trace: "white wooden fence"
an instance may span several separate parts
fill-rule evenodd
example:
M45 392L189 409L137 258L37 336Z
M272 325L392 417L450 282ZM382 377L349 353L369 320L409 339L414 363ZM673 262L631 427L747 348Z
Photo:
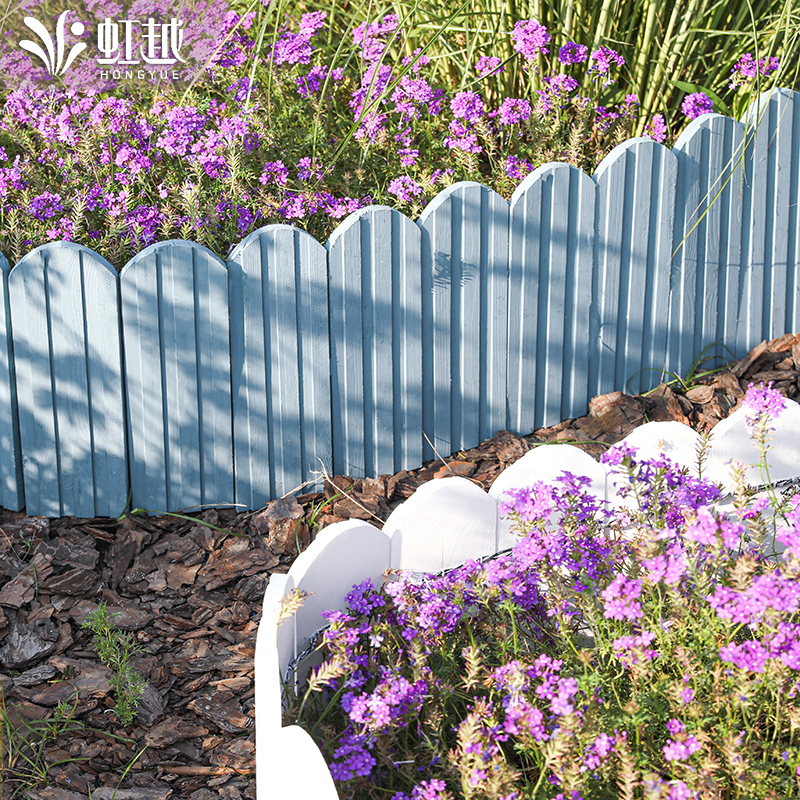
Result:
M257 797L261 800L294 800L298 798L337 800L338 796L324 759L309 735L296 725L282 726L282 679L290 662L307 648L313 636L326 623L319 613L328 609L346 609L345 597L352 587L369 577L380 588L386 568L431 572L448 569L512 546L515 540L507 521L499 516L496 503L508 489L530 486L538 480L551 482L564 471L592 478L591 492L617 506L625 502L616 493L613 477L606 467L572 445L556 444L537 447L499 475L488 494L461 477L444 478L427 483L393 512L381 531L364 521L341 522L324 529L306 551L300 554L286 575L272 574L266 592L263 613L257 636L255 663L256 763ZM740 409L714 428L703 476L732 491L729 461L750 465L757 463L760 451L746 431L744 408ZM638 458L655 457L659 452L694 471L699 436L690 428L676 422L652 422L639 427L623 440L636 448ZM791 401L778 419L767 461L772 482L800 476L800 405ZM296 615L279 627L275 624L281 600L295 587L311 593ZM752 485L761 485L763 476L751 465L745 476Z
M443 455L474 446L504 427L518 433L585 413L589 397L616 389L636 392L656 385L664 369L684 373L705 345L716 340L740 356L761 340L800 330L798 237L800 189L800 94L778 89L752 106L745 124L714 114L693 120L672 150L643 138L629 140L611 152L592 177L566 164L546 164L525 179L508 203L484 185L460 182L437 195L416 223L386 206L363 209L342 222L325 246L293 227L272 224L246 237L225 261L197 244L173 240L147 247L117 274L105 260L81 245L58 242L36 248L11 269L0 257L0 444L0 506L51 516L117 515L131 490L133 506L163 511L234 502L253 509L315 477L321 463L331 472L359 477L417 467L436 450Z

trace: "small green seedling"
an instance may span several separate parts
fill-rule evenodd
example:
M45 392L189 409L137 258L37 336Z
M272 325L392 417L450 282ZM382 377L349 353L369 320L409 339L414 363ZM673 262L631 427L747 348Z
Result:
M132 723L148 682L132 670L129 662L131 657L143 649L135 643L129 633L120 631L110 623L107 606L104 601L83 623L82 627L91 630L94 635L93 645L103 663L112 670L110 682L116 697L115 715L120 724L126 726Z

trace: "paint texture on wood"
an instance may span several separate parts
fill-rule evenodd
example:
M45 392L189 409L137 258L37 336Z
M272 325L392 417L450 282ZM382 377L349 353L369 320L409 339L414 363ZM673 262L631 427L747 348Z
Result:
M89 517L97 515L117 516L125 506L127 482L117 274L105 260L82 246L65 242L44 245L27 254L13 269L8 278L9 303L11 311L22 460L28 513L55 517L66 515Z
M284 224L260 229L246 238L231 254L228 265L230 280L231 353L236 501L250 508L260 507L273 497L280 497L305 484L306 491L321 489L320 470L332 468L327 269L325 249L311 235Z
M508 296L508 205L498 194L483 185L463 181L447 188L430 203L418 221L422 234L423 366L424 430L432 443L424 442L424 458L434 458L434 450L442 454L473 447L506 425L506 372Z
M668 336L669 359L672 371L682 375L687 373L703 349L712 344L705 355L725 357L722 341L734 347L741 310L739 300L739 282L743 267L741 247L742 207L745 190L743 180L744 132L742 126L731 118L708 113L691 122L673 149L678 161L676 200L676 221L673 240L673 258L670 272L671 302Z
M221 504L234 502L227 266L203 246L180 241L169 241L150 246L127 264L120 276L127 385L132 505L158 511L173 511L210 503Z
M451 185L431 201L416 224L395 210L379 206L362 209L344 220L324 247L309 235L285 225L267 225L236 246L227 264L200 246L174 240L149 247L123 269L120 280L122 329L116 316L117 282L107 263L85 248L58 242L31 252L10 272L0 312L0 389L8 410L0 415L0 438L11 453L0 472L0 502L36 513L59 514L63 509L123 507L127 492L117 481L129 471L134 505L161 510L235 502L253 508L301 487L319 489L321 470L358 477L391 473L470 447L506 428L520 434L585 413L590 397L616 389L634 394L656 386L666 373L688 374L698 356L739 358L762 340L800 329L798 253L800 226L800 94L777 89L758 98L742 122L707 114L690 123L672 151L648 139L633 139L614 149L591 177L567 164L545 164L526 178L508 203L486 186L468 182ZM113 354L122 338L125 368ZM119 430L128 431L128 457Z
M0 461L0 506L12 510L20 510L25 504L16 383L8 286L8 275L11 267L4 255L0 254L0 449L3 453L3 457Z
M512 196L510 207L509 331L508 344L508 426L514 430L532 430L584 412L588 403L589 347L589 322L592 303L593 258L596 188L592 179L576 168L565 164L550 164L533 171Z
M331 354L331 400L334 473L357 477L387 474L422 462L422 336L420 254L420 232L416 225L397 211L376 205L353 214L334 232L328 244Z
M800 321L797 274L798 256L798 205L800 194L800 95L787 89L777 89L757 97L743 119L746 144L744 159L745 183L749 190L744 195L742 241L743 257L749 268L739 286L740 312L737 346L741 347L751 340L771 339L786 332L795 332Z
M667 364L666 351L677 163L675 153L649 139L636 138L619 145L601 163L594 176L598 189L595 246L594 307L589 334L591 345L589 380L589 396L620 389L634 395L657 384L661 373Z

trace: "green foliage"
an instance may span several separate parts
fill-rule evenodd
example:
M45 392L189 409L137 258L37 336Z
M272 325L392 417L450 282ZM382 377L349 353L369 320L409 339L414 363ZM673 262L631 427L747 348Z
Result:
M34 720L27 720L18 715L13 718L5 704L2 689L0 690L0 791L4 800L25 800L29 789L47 783L50 768L65 762L52 762L47 757L48 746L52 745L60 738L83 728L83 724L73 718L78 699L77 690L70 702L62 701L57 704L50 717ZM70 761L81 761L77 758Z
M121 632L110 624L106 602L102 602L95 611L90 614L81 626L93 632L93 645L103 663L112 670L110 682L116 696L115 717L124 726L130 725L136 714L139 702L143 696L148 682L132 670L129 662L132 656L142 651L142 647L135 643L129 632Z

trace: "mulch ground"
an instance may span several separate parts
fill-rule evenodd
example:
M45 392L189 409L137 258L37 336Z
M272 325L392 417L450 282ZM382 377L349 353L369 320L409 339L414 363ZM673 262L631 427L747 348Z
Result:
M57 800L109 800L117 787L116 800L205 800L254 798L254 648L263 595L271 574L286 572L300 549L305 549L322 527L347 518L367 519L378 525L424 482L452 475L466 477L487 490L500 472L540 442L572 442L595 457L646 420L677 420L705 432L736 408L749 382L770 381L790 399L800 395L800 333L760 344L740 361L689 386L662 385L648 395L632 397L617 392L592 399L588 415L519 437L504 430L474 449L396 475L360 480L338 475L327 480L325 492L280 499L257 511L212 510L183 519L171 516L85 519L29 517L0 509L0 677L9 723L21 733L53 716L60 702L70 710L69 730L45 745L42 758L49 766L47 783L24 792L16 779L26 760L17 752L13 765L6 762L1 798ZM92 647L91 633L80 626L101 601L107 603L114 625L130 634L143 651L132 658L133 668L150 682L133 725L124 728L115 719L108 672ZM121 783L125 767L145 747Z

